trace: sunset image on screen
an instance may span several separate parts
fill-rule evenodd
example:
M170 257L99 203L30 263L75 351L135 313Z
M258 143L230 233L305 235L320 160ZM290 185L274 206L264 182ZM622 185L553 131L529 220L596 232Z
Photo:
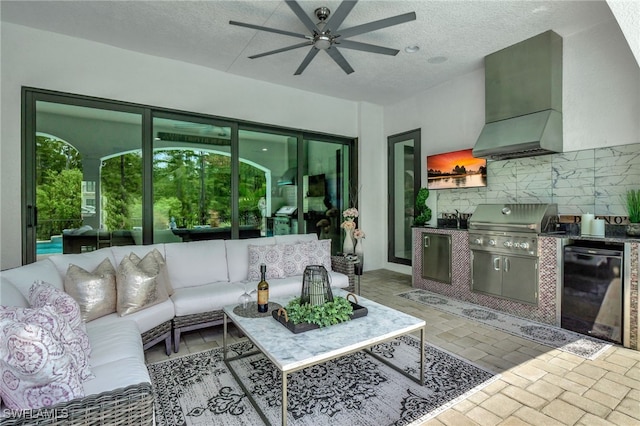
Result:
M465 188L481 186L486 186L486 159L472 157L472 149L467 149L441 154L427 156L428 184L428 189Z

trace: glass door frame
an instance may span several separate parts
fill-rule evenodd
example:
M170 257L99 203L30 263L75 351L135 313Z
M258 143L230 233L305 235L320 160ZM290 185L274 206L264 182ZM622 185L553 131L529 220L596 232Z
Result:
M388 139L388 191L389 195L388 204L388 253L387 262L412 266L412 258L405 259L396 256L396 235L395 231L397 218L395 212L395 203L397 196L395 189L395 177L396 169L395 165L396 161L394 149L396 144L405 142L408 140L413 140L414 155L413 162L414 181L413 194L414 210L415 208L415 199L421 186L421 128L416 129L389 136Z

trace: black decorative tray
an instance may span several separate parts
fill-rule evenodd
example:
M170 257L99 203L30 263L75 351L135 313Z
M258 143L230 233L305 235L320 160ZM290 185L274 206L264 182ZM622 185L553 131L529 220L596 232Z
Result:
M286 316L286 312L283 307L283 309L273 310L272 313L273 318L295 334L305 332L311 330L321 328L317 324L305 323L293 324ZM351 320L363 317L368 314L368 309L365 307L351 301L349 301L353 307L353 311L350 318Z

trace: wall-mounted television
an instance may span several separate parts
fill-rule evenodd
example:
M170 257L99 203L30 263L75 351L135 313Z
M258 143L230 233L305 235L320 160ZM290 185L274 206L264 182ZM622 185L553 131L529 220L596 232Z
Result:
M487 164L485 159L473 157L472 153L472 149L463 150L427 156L426 163L428 175L427 189L450 189L461 188L482 187L487 185L487 179L486 170Z

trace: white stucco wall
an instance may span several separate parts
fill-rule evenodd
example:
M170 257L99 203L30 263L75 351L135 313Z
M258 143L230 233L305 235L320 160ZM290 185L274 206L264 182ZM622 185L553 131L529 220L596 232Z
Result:
M5 23L1 24L1 113L0 224L0 270L21 265L21 220L20 216L21 194L21 87L26 86L201 113L358 138L359 119L365 115L356 103L235 76L198 66L128 51L97 43ZM361 137L360 145L368 144L368 137ZM323 111L320 121L314 111Z

